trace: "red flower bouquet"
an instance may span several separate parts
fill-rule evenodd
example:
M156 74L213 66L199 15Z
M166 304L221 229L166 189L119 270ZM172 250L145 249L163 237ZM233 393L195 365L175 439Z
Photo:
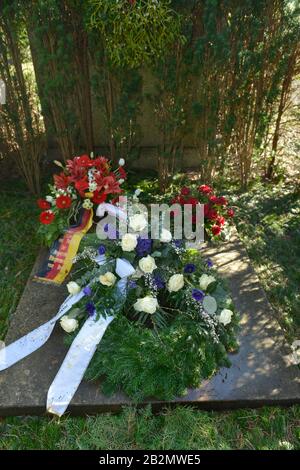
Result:
M205 231L208 237L214 239L219 239L225 235L228 225L234 216L234 210L230 207L228 207L228 200L223 196L216 196L212 187L204 184L195 188L191 188L186 186L182 187L179 194L174 197L171 201L172 204L179 204L181 205L190 204L195 207L198 204L204 204L204 215Z
M116 170L112 170L110 161L104 156L93 158L87 155L81 155L67 161L65 168L60 162L55 162L63 169L60 173L53 176L54 183L49 185L50 193L45 199L38 199L37 204L42 211L39 218L41 226L39 231L45 243L49 245L72 223L76 223L79 214L82 209L91 210L94 206L106 201L114 202L115 198L122 193L121 185L126 180L126 172L123 167L125 162L122 158L119 162L119 166Z

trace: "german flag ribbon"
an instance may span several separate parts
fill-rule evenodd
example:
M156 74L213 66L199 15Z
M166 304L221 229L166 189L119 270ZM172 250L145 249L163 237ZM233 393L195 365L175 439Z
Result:
M79 220L77 224L72 226L58 239L54 242L50 248L49 256L39 271L34 277L35 280L50 282L61 285L69 273L72 267L73 258L76 256L81 240L88 231L92 225L93 217L93 209L89 210L83 209L80 214Z

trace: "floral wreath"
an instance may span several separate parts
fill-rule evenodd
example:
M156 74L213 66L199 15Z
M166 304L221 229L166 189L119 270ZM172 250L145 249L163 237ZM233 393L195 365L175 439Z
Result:
M92 380L102 378L101 390L109 394L122 390L136 401L151 396L161 399L172 399L176 396L184 394L188 387L196 387L202 379L210 377L221 366L229 366L228 352L237 348L236 335L238 318L226 285L216 273L210 259L203 259L198 250L186 248L184 240L174 240L168 230L161 228L159 241L143 237L140 232L147 227L147 221L143 214L129 214L128 221L130 232L116 238L116 232L106 225L107 239L100 241L95 234L87 234L74 261L71 281L66 285L70 294L76 295L83 290L84 296L59 323L67 333L67 343L71 344L78 331L88 316L96 319L105 312L114 318L98 347L86 372L86 378ZM119 295L120 276L116 273L119 259L129 262L133 269L126 281L126 295ZM99 266L99 257L108 261Z

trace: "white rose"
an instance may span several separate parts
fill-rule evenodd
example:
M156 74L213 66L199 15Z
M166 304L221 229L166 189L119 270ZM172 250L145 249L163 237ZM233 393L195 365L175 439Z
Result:
M139 298L133 305L135 310L139 312L143 312L151 314L155 313L156 310L158 306L158 302L156 298L149 295L142 298Z
M72 295L74 295L80 292L81 288L76 282L72 281L67 284L67 286L68 292Z
M118 164L119 162L119 166L124 166L125 164L125 159L124 158L120 158Z
M139 262L139 266L141 270L145 273L152 273L157 267L155 261L155 260L152 256L148 255L148 256L142 258Z
M54 201L54 198L52 196L48 195L47 197L46 195L46 201L50 203L51 205Z
M107 272L103 275L100 275L99 278L100 283L103 285L110 287L114 285L116 281L116 276L111 272Z
M118 181L120 185L124 183L125 180L122 178L118 180Z
M233 312L231 310L227 309L223 309L220 314L218 318L219 322L223 324L225 326L231 322L231 319L233 315Z
M160 239L161 242L167 243L171 242L172 239L172 235L170 231L166 229L162 229Z
M205 274L202 274L202 275L199 280L199 285L202 290L206 290L209 285L210 284L216 280L214 276Z
M132 230L135 231L139 232L145 229L148 223L147 220L143 214L136 214L130 217L129 218L129 225Z
M137 245L137 236L133 234L127 233L122 238L121 244L122 248L123 251L130 252L134 250Z
M60 326L61 324L62 329L68 333L70 333L74 331L78 328L78 322L76 319L72 318L68 318L66 315L62 317L60 321Z
M168 282L168 286L167 287L170 293L171 292L176 292L180 290L184 285L184 278L182 274L175 274L171 276Z

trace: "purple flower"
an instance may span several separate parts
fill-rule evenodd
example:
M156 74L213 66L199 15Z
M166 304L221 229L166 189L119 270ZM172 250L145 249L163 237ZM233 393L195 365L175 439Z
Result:
M101 255L105 254L106 250L106 249L104 245L100 245L98 248L98 254Z
M130 280L128 283L128 288L131 289L135 288L137 287L137 283L133 280Z
M190 263L189 263L185 265L184 269L184 273L190 274L194 272L196 268L196 266L194 264Z
M87 312L88 312L89 316L93 316L95 312L96 308L95 310L95 304L94 306L93 302L88 302L85 307Z
M108 223L104 225L103 230L107 233L107 237L112 240L112 239L116 239L119 238L119 234L118 230L115 229L114 225L108 224Z
M113 240L114 240L119 238L119 231L114 228L113 226L109 225L108 224L108 228L107 233L108 239Z
M212 268L213 267L213 263L209 257L206 261L206 263L208 267L208 268Z
M90 296L92 295L92 291L90 287L88 286L86 286L83 290L83 291L86 296Z
M178 240L174 240L174 243L177 248L181 248L183 243L182 240L176 239Z
M142 257L148 255L150 252L151 254L152 246L152 241L153 240L149 239L138 237L136 249L136 251L139 257Z
M192 295L193 299L199 302L202 302L203 299L205 294L204 293L204 292L198 289L193 289L192 291Z
M153 278L154 283L157 289L164 289L165 287L165 283L161 276L157 274L158 275L154 275Z

